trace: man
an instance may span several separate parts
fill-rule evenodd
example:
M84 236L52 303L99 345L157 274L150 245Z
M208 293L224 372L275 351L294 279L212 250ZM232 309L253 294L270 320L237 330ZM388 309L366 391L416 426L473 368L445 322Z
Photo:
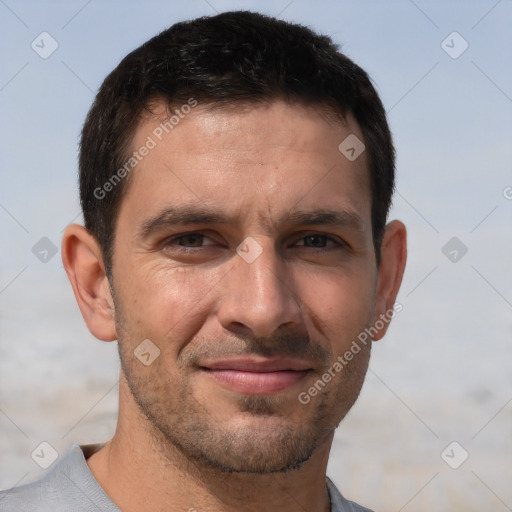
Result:
M127 56L104 82L87 117L82 134L80 158L80 190L85 226L69 225L62 240L63 261L84 319L93 335L104 341L118 340L121 367L118 426L113 439L101 447L73 447L41 481L4 492L0 499L0 510L103 511L355 511L368 510L345 499L325 475L335 429L357 399L368 365L372 342L383 337L392 315L406 260L405 226L397 220L385 225L394 185L394 152L384 109L365 72L339 52L331 40L300 26L248 12L229 12L174 25Z

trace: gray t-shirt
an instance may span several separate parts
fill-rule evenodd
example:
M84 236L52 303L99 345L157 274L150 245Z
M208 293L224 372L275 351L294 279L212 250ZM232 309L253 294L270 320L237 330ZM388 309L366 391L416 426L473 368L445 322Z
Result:
M88 453L92 452L90 447L84 447L74 444L60 461L41 479L35 482L0 492L0 512L120 512L119 508L113 503L95 479L86 462L83 449ZM339 492L331 480L326 479L331 501L331 512L372 512L367 509L345 499Z

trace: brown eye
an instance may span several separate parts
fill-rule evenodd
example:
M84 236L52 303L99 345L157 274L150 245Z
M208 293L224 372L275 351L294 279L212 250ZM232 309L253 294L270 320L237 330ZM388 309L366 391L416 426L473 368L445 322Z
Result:
M340 245L335 240L330 237L326 235L315 234L305 236L298 240L297 245L310 248L322 248L331 247L335 245Z
M204 242L205 236L200 234L191 233L191 234L182 235L178 237L174 238L173 243L174 241L177 245L189 247L201 247Z
M328 241L327 237L320 235L311 235L304 237L304 245L307 247L321 247L321 248L325 247Z

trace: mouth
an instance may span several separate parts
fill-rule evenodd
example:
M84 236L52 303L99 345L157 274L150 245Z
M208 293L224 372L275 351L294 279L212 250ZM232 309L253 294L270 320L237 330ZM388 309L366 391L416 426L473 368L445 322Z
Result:
M204 362L200 367L202 372L225 388L245 394L257 394L262 395L275 393L289 389L307 377L313 370L310 363L293 359L272 359L261 357L229 359L208 362Z

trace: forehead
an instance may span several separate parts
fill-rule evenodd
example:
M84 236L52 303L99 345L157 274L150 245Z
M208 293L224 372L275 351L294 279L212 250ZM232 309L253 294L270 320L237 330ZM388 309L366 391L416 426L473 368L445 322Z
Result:
M152 105L152 114L142 117L132 142L132 151L145 154L138 162L130 177L130 184L120 208L131 213L132 221L144 214L153 214L170 206L187 203L203 204L209 208L246 216L252 213L261 218L289 214L290 210L309 208L319 203L330 209L352 209L361 217L369 216L370 190L365 153L352 161L339 150L339 146L349 137L363 138L360 128L350 113L342 120L335 120L333 116L326 116L324 110L312 106L292 105L279 101L264 105L232 105L227 108L213 108L199 104L194 100L167 108L163 101Z

